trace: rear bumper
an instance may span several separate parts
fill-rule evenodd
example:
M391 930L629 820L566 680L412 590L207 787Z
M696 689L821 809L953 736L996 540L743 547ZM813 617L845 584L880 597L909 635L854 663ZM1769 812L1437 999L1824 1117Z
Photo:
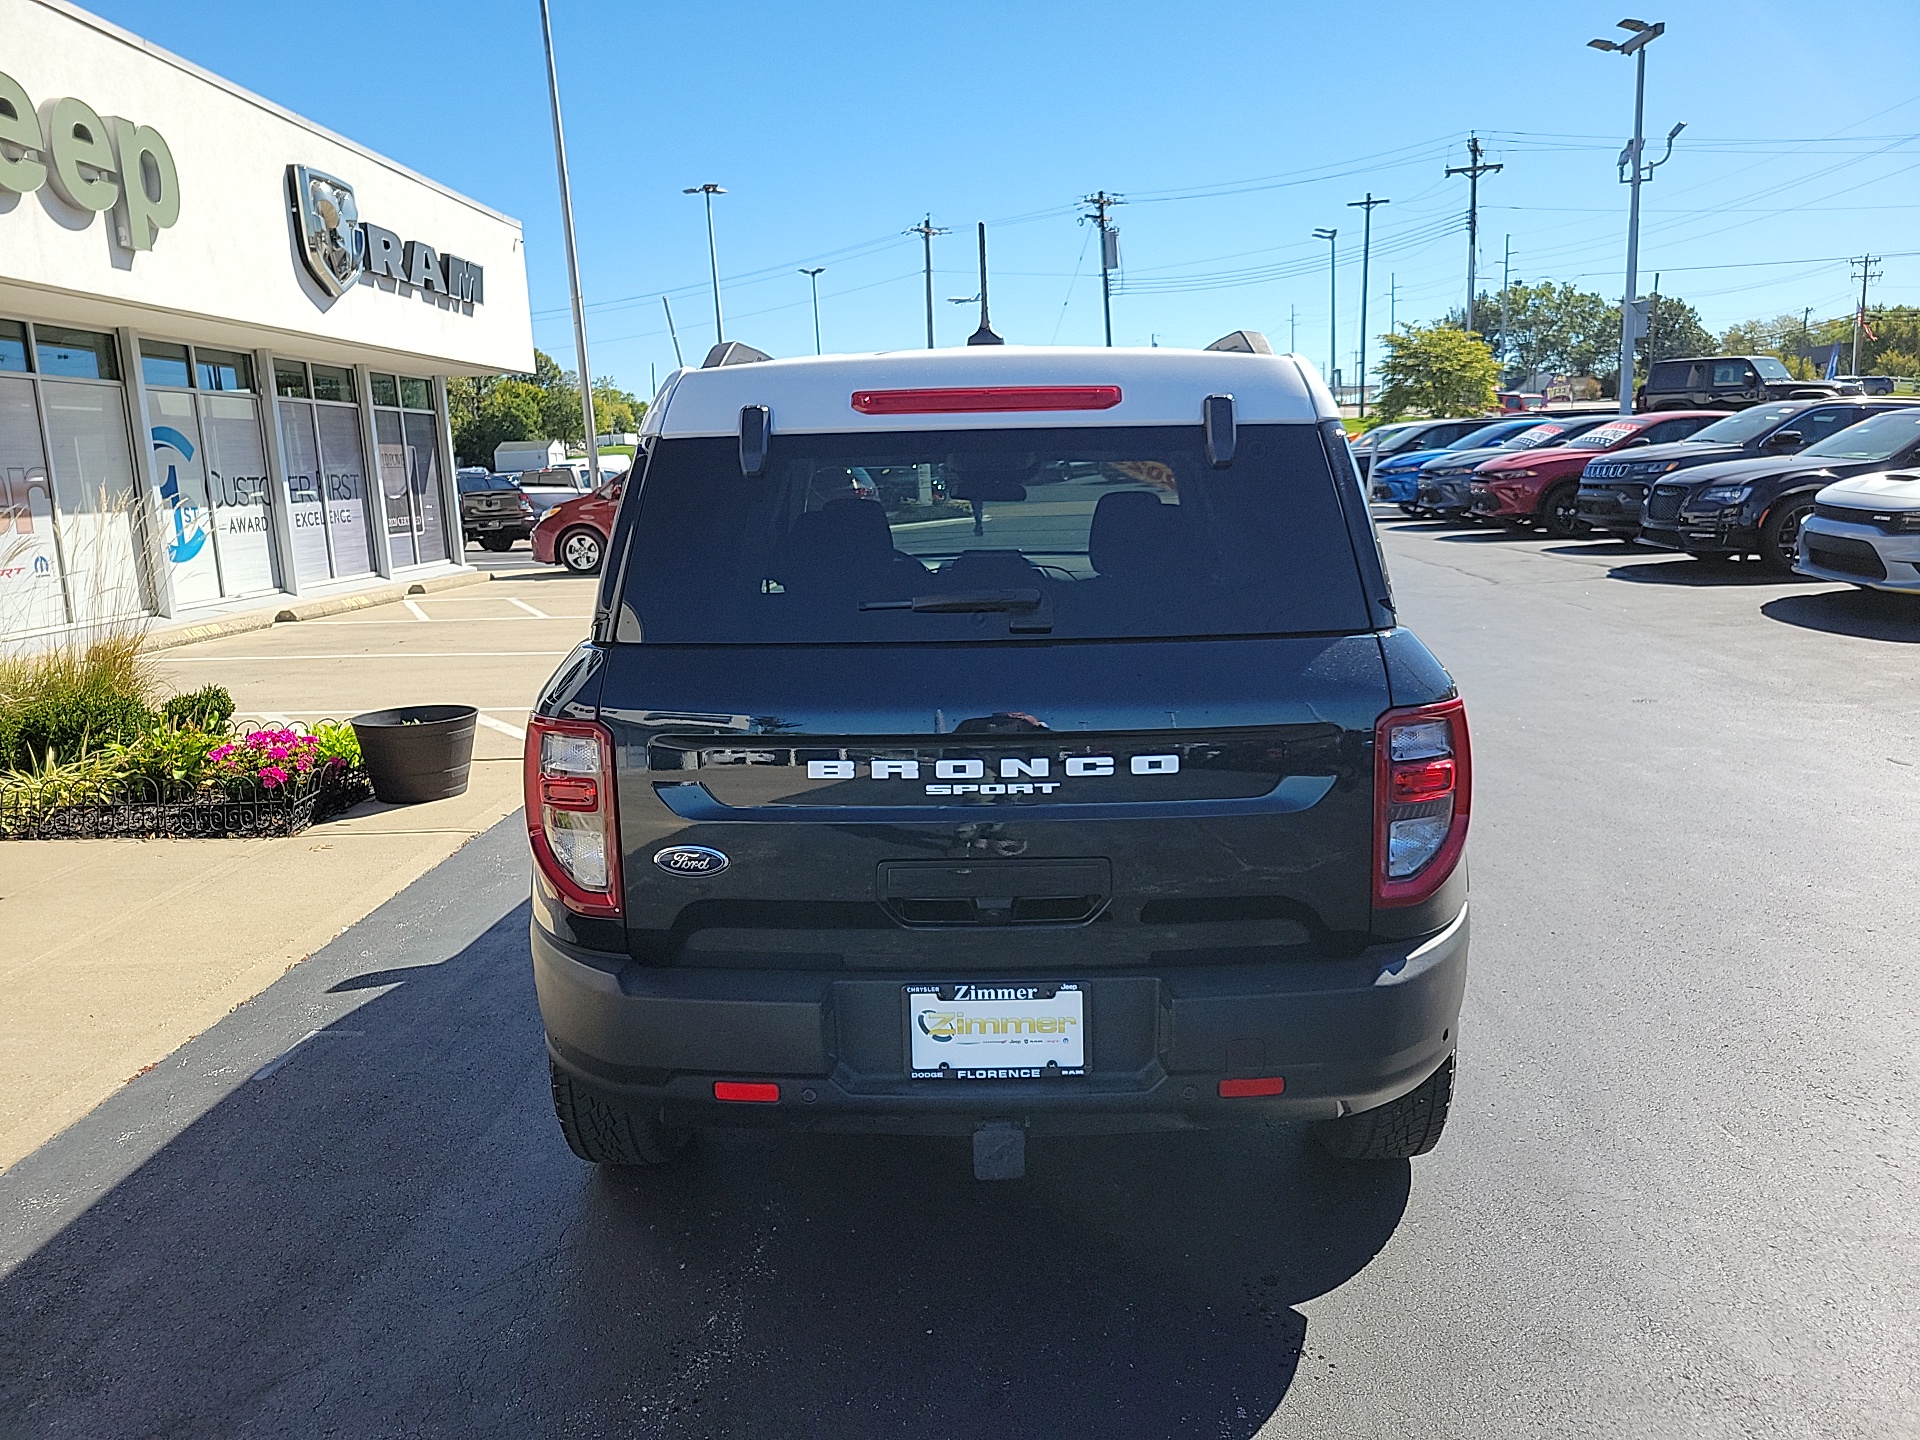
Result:
M1699 520L1682 515L1678 520L1663 523L1643 521L1638 536L1639 542L1653 547L1706 555L1737 555L1758 551L1761 543L1758 529L1727 521Z
M1387 1103L1419 1085L1456 1045L1469 939L1465 909L1448 928L1424 939L1374 946L1349 959L1007 977L968 973L964 979L1071 979L1087 993L1088 1063L1086 1076L1036 1080L915 1081L907 1077L903 985L954 980L954 974L651 967L565 945L534 923L531 936L536 987L553 1060L585 1083L680 1123L913 1133L966 1133L986 1118L1019 1118L1043 1132L1094 1132L1211 1127L1279 1118L1322 1119ZM775 1103L721 1103L712 1098L715 1080L774 1081L781 1089ZM1278 1075L1286 1082L1279 1096L1223 1100L1216 1093L1222 1078Z

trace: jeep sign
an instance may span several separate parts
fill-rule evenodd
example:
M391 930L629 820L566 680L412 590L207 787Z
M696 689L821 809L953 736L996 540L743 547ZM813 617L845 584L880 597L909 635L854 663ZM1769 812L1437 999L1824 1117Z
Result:
M14 78L0 72L0 190L24 194L34 192L50 180L57 195L87 215L113 210L116 236L122 246L135 251L151 250L160 231L176 223L180 209L178 177L168 144L156 130L116 117L104 119L83 100L60 98L49 107L45 133L32 100Z

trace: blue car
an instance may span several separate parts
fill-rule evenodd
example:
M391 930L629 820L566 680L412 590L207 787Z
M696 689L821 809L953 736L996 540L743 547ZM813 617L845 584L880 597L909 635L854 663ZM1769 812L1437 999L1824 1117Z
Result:
M1542 422L1547 417L1531 416L1481 424L1442 447L1406 451L1374 461L1371 473L1371 495L1374 500L1396 503L1409 515L1419 514L1418 483L1421 466L1449 451L1476 449L1493 446Z

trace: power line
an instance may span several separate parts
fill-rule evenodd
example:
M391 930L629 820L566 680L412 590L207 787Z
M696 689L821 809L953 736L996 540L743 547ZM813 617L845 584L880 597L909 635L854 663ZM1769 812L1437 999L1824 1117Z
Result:
M1112 348L1113 343L1111 317L1112 273L1118 266L1118 232L1110 223L1108 212L1112 207L1125 203L1122 196L1108 194L1103 190L1084 198L1081 203L1094 207L1092 213L1081 215L1082 222L1090 220L1095 222L1101 234L1101 266L1103 309L1106 347Z
M1469 142L1470 163L1466 166L1447 168L1445 172L1448 177L1463 175L1470 180L1470 200L1468 214L1468 244L1467 289L1465 308L1465 330L1472 333L1474 326L1475 288L1475 269L1477 250L1477 182L1481 174L1498 172L1504 168L1502 164L1482 162L1483 149L1477 135L1470 135Z
M935 349L933 272L932 268L931 241L935 236L951 233L949 229L932 226L929 212L920 224L902 233L920 235L923 239L925 258L926 345L928 349Z
M1875 268L1882 257L1867 254L1850 260L1850 266L1858 268L1860 285L1860 302L1854 318L1852 357L1852 374L1860 374L1860 348L1862 333L1866 325L1866 307L1868 286L1871 279L1878 278L1883 272Z

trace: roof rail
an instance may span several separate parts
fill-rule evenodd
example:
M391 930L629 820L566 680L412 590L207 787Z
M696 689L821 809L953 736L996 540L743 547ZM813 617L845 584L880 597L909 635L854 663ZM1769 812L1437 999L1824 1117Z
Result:
M773 357L755 348L739 342L723 342L711 347L700 368L712 368L771 360Z
M1236 330L1204 347L1209 351L1262 354L1274 354L1273 349L1262 332L1247 330Z

